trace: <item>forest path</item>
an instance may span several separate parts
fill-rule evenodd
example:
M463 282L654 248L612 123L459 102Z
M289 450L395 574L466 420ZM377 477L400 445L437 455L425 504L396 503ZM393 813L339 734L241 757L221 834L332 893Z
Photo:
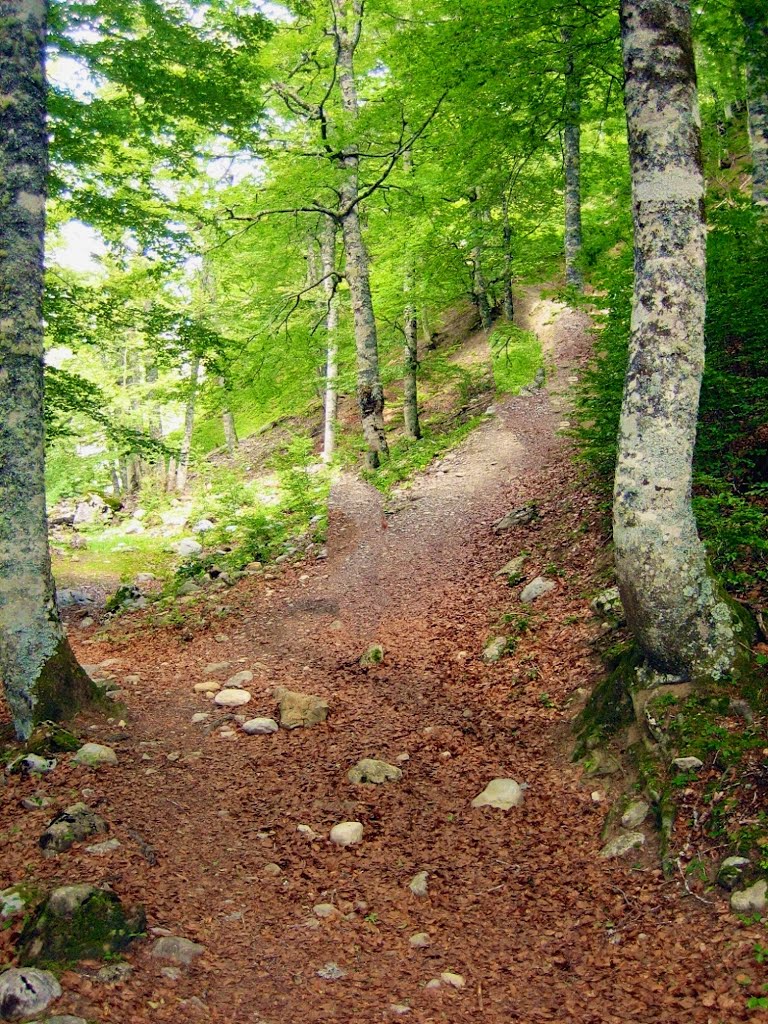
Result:
M404 1014L418 1024L577 1022L581 1024L720 1024L751 1019L735 977L751 965L752 930L735 930L724 901L706 907L661 878L651 846L621 863L598 858L607 803L593 803L591 790L606 792L605 780L587 780L567 756L573 696L601 672L592 648L599 629L587 606L606 564L594 497L578 488L555 404L588 350L587 320L528 290L521 303L521 326L536 325L556 365L546 391L503 400L492 417L404 494L387 502L368 486L345 476L333 493L327 560L288 568L276 578L246 580L224 595L225 614L216 625L199 632L150 631L139 616L125 616L109 643L77 640L83 662L118 659L111 667L125 682L129 725L94 732L120 752L120 765L97 773L62 765L51 778L62 803L80 795L107 817L123 846L103 859L76 849L38 870L69 881L102 879L147 906L151 928L200 941L206 950L187 971L152 958L148 942L129 954L134 972L126 981L103 987L70 971L63 980L68 1008L100 1022L205 1022L209 1024L370 1024ZM317 727L248 738L215 710L201 727L189 719L210 706L191 690L207 663L222 660L254 672L248 716L275 714L272 688L279 684L329 699L330 720ZM525 579L547 574L557 589L529 607L496 571L520 551L528 551ZM518 810L471 809L471 800L496 776L511 776L530 786ZM380 786L353 786L346 773L361 757L378 757L403 767L402 782ZM534 501L541 517L496 536L491 526L502 513ZM363 823L363 843L342 851L327 841L330 828L344 819ZM487 638L501 633L518 644L513 654L490 666L480 657ZM359 655L374 641L386 649L382 664L361 669ZM464 988L424 986L447 970L463 976ZM428 872L428 895L415 896L407 885L419 871ZM20 838L17 857L41 860ZM319 976L331 963L344 974L335 981ZM414 949L409 938L427 932L430 945ZM312 913L321 902L336 906L329 918Z

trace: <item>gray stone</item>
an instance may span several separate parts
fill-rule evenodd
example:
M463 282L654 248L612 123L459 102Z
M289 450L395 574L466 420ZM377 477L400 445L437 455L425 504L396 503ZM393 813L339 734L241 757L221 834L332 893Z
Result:
M317 976L325 980L332 981L339 980L345 977L347 972L335 962L328 962L321 967L317 972Z
M96 973L95 978L98 982L106 984L115 984L125 981L133 972L134 968L129 962L120 962L105 966Z
M323 698L308 694L304 694L279 687L274 690L274 695L279 704L280 716L280 725L288 730L300 727L311 727L326 721L329 709L328 702Z
M102 856L110 854L121 847L121 843L116 838L112 838L99 843L90 845L85 848L86 852L93 855Z
M21 760L19 764L20 768L28 773L41 775L48 774L56 768L58 761L54 758L47 758L34 754L27 754Z
M591 777L602 777L616 774L621 771L621 763L615 756L604 750L599 748L592 751L589 755L585 763L585 770L587 775Z
M277 732L279 728L278 724L274 719L266 717L258 717L244 722L241 727L244 732L249 735L267 735Z
M50 823L40 838L39 843L45 855L49 856L68 850L73 844L96 834L108 832L109 827L105 821L84 803L76 803L68 807Z
M189 538L185 538L174 545L175 552L182 557L195 557L201 554L203 550L202 545L198 542Z
M730 903L732 910L737 913L752 915L762 915L766 912L768 887L766 880L759 880L745 890L732 893Z
M316 917L323 919L329 919L339 916L340 912L333 904L327 903L322 903L314 906L313 911Z
M368 783L375 784L380 784L391 781L399 781L402 777L402 772L399 768L380 760L366 758L359 761L348 773L349 781L354 784Z
M124 527L122 532L126 535L137 535L145 533L145 528L142 523L132 518Z
M215 528L214 523L207 519L201 519L192 526L192 532L197 533L206 533Z
M207 664L203 670L203 675L216 675L221 674L229 670L232 666L230 661L221 661Z
M364 651L359 660L359 664L363 667L371 667L383 662L385 653L384 648L381 644L373 643Z
M426 948L431 944L431 940L429 934L425 932L418 932L411 935L409 939L409 945L413 948Z
M505 577L512 581L517 580L520 576L524 566L529 556L525 552L510 560L499 570L495 574L496 577Z
M32 796L23 798L21 801L21 806L27 810L34 810L43 809L51 805L53 801L49 797L40 795L34 795Z
M729 856L723 860L718 870L717 877L717 881L720 886L728 890L732 890L741 880L744 873L750 866L750 862L748 858L737 856Z
M736 698L732 698L729 702L729 709L731 713L740 717L748 724L754 723L754 713L749 703L745 700Z
M539 513L537 508L533 503L526 506L512 511L503 517L494 524L494 530L500 532L517 526L526 525L539 517Z
M409 883L408 888L414 895L425 898L428 894L428 871L421 871L414 876Z
M0 1019L7 1021L19 1020L44 1011L53 1001L61 996L62 990L56 978L51 972L32 968L11 968L0 975Z
M210 713L206 712L197 712L191 716L190 720L192 724L200 724L208 721L210 717Z
M249 670L242 670L227 679L223 685L227 688L243 688L245 684L250 683L254 677L253 672Z
M499 661L507 653L509 645L509 641L507 637L499 636L490 640L485 646L483 652L483 660L487 663L494 663Z
M78 750L72 759L74 763L91 767L97 767L101 765L116 765L119 761L116 753L111 747L96 743L86 743Z
M614 586L603 591L596 596L590 603L591 609L600 617L620 623L625 621L624 611L618 588Z
M9 921L24 916L27 912L30 906L39 901L41 895L34 887L26 883L19 883L0 891L0 921Z
M457 989L463 989L466 983L464 978L462 975L451 972L441 972L440 979L444 985L448 985Z
M158 939L152 948L151 954L154 958L168 960L188 967L196 958L204 953L205 947L183 937L173 936L165 936Z
M221 683L214 679L210 679L193 685L193 691L197 693L210 694L216 693L223 688L222 687Z
M354 821L340 822L332 828L330 832L330 840L336 845L342 847L346 847L354 845L362 841L363 835L363 827L362 823Z
M177 595L181 597L200 595L202 589L192 580L186 580L177 591Z
M520 601L524 604L529 604L555 589L556 585L554 582L543 577L539 576L530 582L523 590L520 595Z
M188 513L185 509L175 508L160 513L161 522L164 526L177 527L182 527L187 523L188 517Z
M77 506L73 517L72 524L75 528L79 526L91 524L95 521L99 513L97 508L87 502L80 502Z
M34 919L26 925L19 942L19 956L22 963L68 964L81 959L101 958L124 949L146 929L146 915L141 907L124 909L117 895L107 886L99 888L86 884L59 887L53 891Z
M473 799L471 806L475 808L486 806L506 810L523 805L524 791L527 786L518 784L514 779L506 778L498 778L491 781L482 792Z
M623 813L621 820L621 827L632 830L644 822L650 810L650 806L645 800L632 800Z
M698 771L703 767L703 763L699 758L692 756L675 758L671 764L682 771Z
M645 835L640 832L628 832L619 835L608 841L600 852L600 856L607 859L620 857L624 856L630 852L645 845Z
M136 585L145 585L148 583L153 582L156 578L154 574L150 572L142 572L136 574L134 581Z
M214 703L220 706L227 707L240 707L250 702L251 698L251 694L246 690L237 688L239 689L222 689L214 696Z

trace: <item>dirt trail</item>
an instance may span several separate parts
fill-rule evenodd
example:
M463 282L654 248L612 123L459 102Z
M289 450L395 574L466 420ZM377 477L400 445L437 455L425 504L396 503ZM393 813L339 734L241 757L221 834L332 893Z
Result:
M110 644L78 640L85 663L115 657L117 674L141 676L125 686L129 725L95 732L120 751L119 767L98 773L61 765L49 783L62 805L81 793L109 819L123 845L105 861L76 850L53 862L38 857L33 827L10 841L6 885L23 862L54 879L109 881L123 897L144 902L152 927L200 941L207 949L191 969L170 977L144 944L129 955L135 973L125 982L106 987L71 971L64 977L65 1006L103 1023L204 1021L210 1024L365 1024L395 1018L394 1004L410 1008L406 1019L423 1024L578 1022L582 1024L723 1024L750 1019L736 975L753 972L754 929L736 926L722 899L706 907L660 876L650 849L620 864L598 859L606 806L593 803L591 790L607 791L603 780L587 782L566 756L574 690L591 685L600 670L591 646L599 629L587 609L605 564L594 499L580 490L557 427L562 415L544 391L499 402L495 415L409 490L389 501L352 477L343 477L332 494L328 560L288 569L276 579L246 581L229 592L226 618L184 642L175 631L148 632L137 616L125 618ZM209 707L190 690L207 662L225 659L255 672L249 715L275 713L271 690L277 683L327 696L333 710L326 726L262 737L232 736L190 723L191 715ZM535 325L556 364L547 391L563 392L587 352L586 319L530 292L521 304L521 325ZM530 551L527 579L546 571L558 588L528 611L495 571L520 550ZM471 810L470 800L495 776L511 776L530 785L522 809ZM401 762L403 781L379 787L350 785L345 774L360 757ZM542 518L498 537L490 526L504 511L535 500ZM330 827L343 819L364 823L361 845L340 852L326 840ZM515 654L491 666L480 659L484 641L501 631L517 639ZM384 663L362 670L358 655L373 641L385 646ZM463 975L465 988L424 989L445 970ZM414 896L407 884L420 871L428 871L428 896ZM339 914L320 920L311 911L318 903L334 903ZM333 961L345 974L327 981L316 973ZM428 947L411 948L410 935L427 931ZM42 827L51 815L43 810L27 817ZM296 828L308 824L320 837L311 841ZM33 785L14 781L19 797Z

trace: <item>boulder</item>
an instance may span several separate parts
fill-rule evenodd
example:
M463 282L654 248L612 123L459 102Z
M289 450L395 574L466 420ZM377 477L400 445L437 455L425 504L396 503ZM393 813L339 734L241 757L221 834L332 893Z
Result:
M228 707L240 707L250 702L251 698L251 694L245 689L222 689L214 696L214 703L219 706Z
M768 887L766 880L759 880L747 889L732 893L730 901L731 908L734 912L750 915L762 915L766 912Z
M119 761L116 753L111 747L96 743L86 743L77 751L72 759L74 763L91 767L98 767L101 765L116 765Z
M517 526L526 525L530 523L539 517L539 513L535 504L530 504L514 510L505 515L494 524L494 531L501 532Z
M632 830L644 822L650 810L650 806L645 800L632 800L625 810L621 818L621 827Z
M33 1016L46 1010L49 1004L61 996L62 990L55 976L48 971L31 968L11 968L0 975L0 1018L4 1021L14 1021Z
M604 846L600 852L601 857L607 859L622 857L634 850L642 847L645 843L645 835L640 832L628 832L619 835L608 841Z
M290 729L302 727L312 727L325 721L329 711L329 705L325 699L314 695L304 694L279 687L274 690L274 698L278 701L280 714L280 724L283 728Z
M732 890L741 880L745 871L750 867L750 862L748 858L737 856L729 856L722 861L717 873L717 883L722 887L728 890Z
M339 823L332 828L330 834L331 842L340 847L346 847L354 845L362 841L363 835L363 827L362 823L353 821Z
M482 792L473 799L471 806L475 808L486 806L506 810L522 805L526 786L518 784L513 778L498 778L491 781Z
M76 803L68 807L50 823L39 839L39 844L45 855L49 856L66 851L76 842L81 841L93 835L106 833L109 829L107 823L84 803Z
M205 947L186 938L177 936L165 936L157 940L152 948L151 955L158 959L165 959L188 967L195 959L204 953Z
M366 783L377 784L393 781L400 781L402 774L401 769L380 760L366 758L359 761L348 773L349 781L354 784Z
M530 582L522 591L520 595L520 601L524 604L529 604L555 589L556 585L554 582L543 577L539 576Z
M86 884L61 886L52 892L35 917L25 926L19 941L19 960L23 965L36 964L67 966L83 959L101 959L125 948L146 929L146 916L142 908L124 909L117 895L107 886L100 888Z

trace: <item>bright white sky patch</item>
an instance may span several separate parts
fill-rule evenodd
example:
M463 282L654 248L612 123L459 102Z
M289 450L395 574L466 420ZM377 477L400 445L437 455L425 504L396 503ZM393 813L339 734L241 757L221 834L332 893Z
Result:
M50 260L67 269L82 272L99 273L102 269L100 259L106 252L106 247L98 232L91 227L77 220L72 220L59 229L57 238L49 247Z

